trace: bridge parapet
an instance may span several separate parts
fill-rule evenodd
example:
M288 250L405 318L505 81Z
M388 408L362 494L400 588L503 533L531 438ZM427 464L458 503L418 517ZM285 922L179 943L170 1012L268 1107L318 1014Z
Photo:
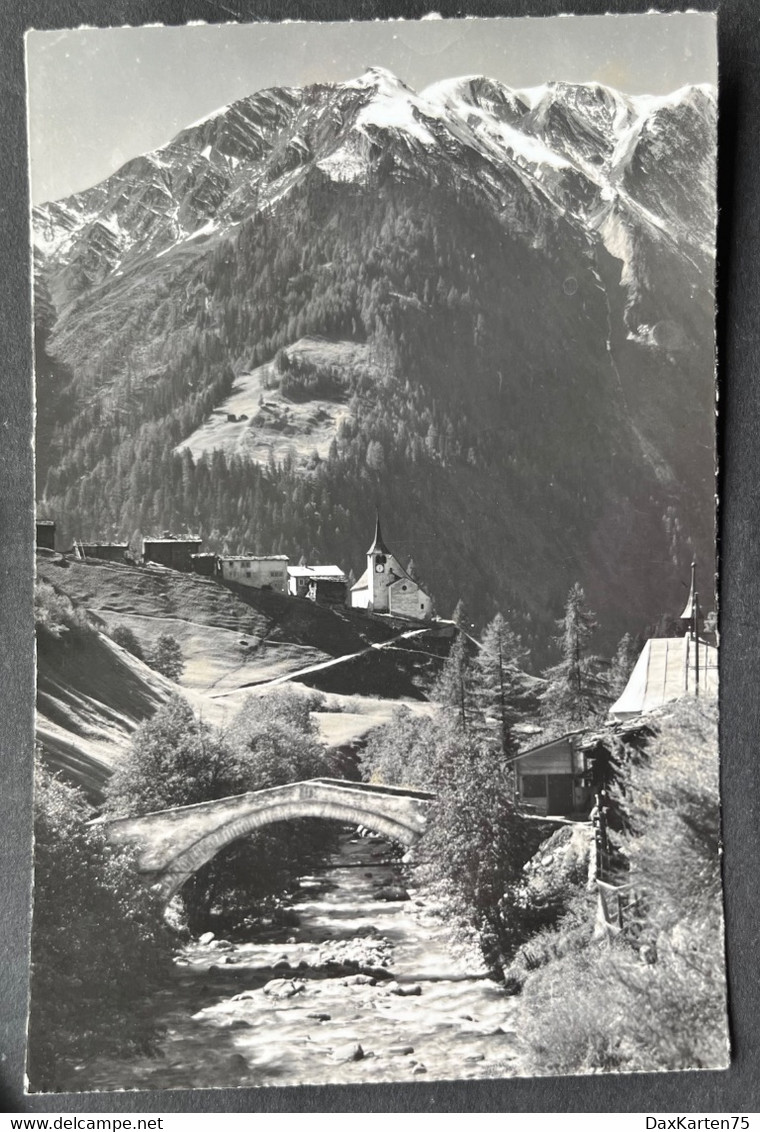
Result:
M157 811L137 818L119 818L106 821L109 839L115 844L129 844L138 848L138 867L158 884L168 900L190 876L228 844L262 827L276 822L304 817L315 817L364 826L410 847L421 834L434 796L423 792L371 786L339 780L313 779L189 806Z

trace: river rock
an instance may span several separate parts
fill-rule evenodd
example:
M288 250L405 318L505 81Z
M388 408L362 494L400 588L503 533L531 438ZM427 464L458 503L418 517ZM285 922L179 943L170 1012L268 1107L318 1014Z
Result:
M244 1029L253 1028L253 1024L243 1019L234 1019L231 1023L229 1028L233 1030L240 1029Z
M214 940L215 936L214 932L209 931L202 934L199 938L198 943L202 945L206 945L210 943Z
M422 992L421 984L400 984L397 983L388 985L390 993L401 997L420 996Z
M410 1045L395 1045L389 1047L388 1052L391 1054L407 1056L414 1053L414 1047Z
M290 970L291 966L288 960L284 958L282 958L275 962L272 967L272 970L276 971L281 970Z
M341 985L347 986L362 985L367 985L374 986L376 983L376 979L372 976L365 974L360 973L351 975L341 980Z
M486 1056L482 1053L478 1053L464 1057L463 1061L466 1063L476 1063L484 1060Z
M318 1012L309 1012L306 1017L311 1020L315 1020L320 1022L329 1021L331 1020L331 1016L329 1013L316 1011Z
M340 1047L335 1050L335 1055L338 1060L348 1062L355 1062L361 1060L366 1056L360 1043L349 1043L348 1045Z
M234 995L231 1000L234 1002L250 1000L256 997L256 990L246 990Z
M390 902L402 901L406 901L410 899L409 894L406 889L399 885L384 885L377 890L376 895L377 899Z
M304 984L296 982L292 980L280 979L274 979L265 984L263 988L263 993L270 997L280 999L289 998L294 996L304 989Z
M235 1053L230 1056L229 1061L229 1066L234 1070L241 1072L246 1072L248 1069L248 1062L241 1054Z
M427 1067L420 1063L414 1066L413 1070L413 1074L422 1074L427 1073Z

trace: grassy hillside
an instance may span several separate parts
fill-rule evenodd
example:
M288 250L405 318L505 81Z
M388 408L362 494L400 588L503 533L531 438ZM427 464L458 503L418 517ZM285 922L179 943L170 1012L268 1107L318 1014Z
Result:
M59 634L41 630L38 647L38 738L49 760L96 797L115 762L128 746L135 727L178 689L209 722L223 724L236 712L247 695L262 695L284 680L324 692L324 709L316 714L327 747L349 750L373 727L387 720L400 700L421 712L429 711L424 690L448 650L448 628L434 627L421 635L402 640L393 626L349 611L331 611L304 600L236 587L234 591L210 579L168 571L39 555L37 577L76 609L77 621ZM108 638L118 625L130 628L147 653L161 634L169 633L179 641L186 667L177 685L164 678Z

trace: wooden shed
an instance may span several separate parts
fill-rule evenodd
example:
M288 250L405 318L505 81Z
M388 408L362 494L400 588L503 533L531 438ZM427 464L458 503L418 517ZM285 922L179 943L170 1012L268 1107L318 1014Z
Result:
M591 804L591 792L586 780L587 773L586 758L577 745L578 734L573 732L540 744L521 753L516 763L517 789L519 801L527 808L542 815L573 817L587 815Z

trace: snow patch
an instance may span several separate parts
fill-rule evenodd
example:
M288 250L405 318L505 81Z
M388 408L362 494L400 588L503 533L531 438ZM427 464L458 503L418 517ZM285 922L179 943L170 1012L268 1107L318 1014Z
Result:
M357 125L361 127L372 126L402 130L428 146L436 145L434 137L415 116L411 99L395 93L389 94L380 94L361 110L357 119Z
M317 167L335 182L354 183L363 183L366 179L367 166L354 149L344 146L318 162Z

